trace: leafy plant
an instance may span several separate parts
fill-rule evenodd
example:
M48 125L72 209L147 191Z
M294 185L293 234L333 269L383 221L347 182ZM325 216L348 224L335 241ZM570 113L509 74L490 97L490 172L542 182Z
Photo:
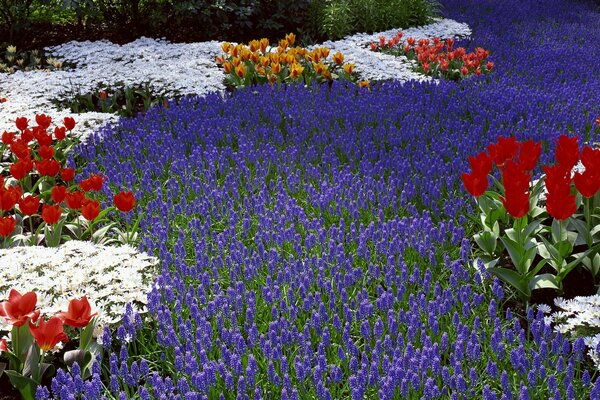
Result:
M28 51L24 50L19 51L16 46L11 45L8 45L0 47L0 72L7 73L12 73L18 70L24 71L37 70L63 70L74 66L70 63L66 63L61 60L47 56L43 50L32 50Z

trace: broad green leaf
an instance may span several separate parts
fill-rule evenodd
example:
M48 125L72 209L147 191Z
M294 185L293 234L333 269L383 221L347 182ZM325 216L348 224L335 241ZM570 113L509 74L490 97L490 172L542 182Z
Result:
M542 258L543 259L539 261L533 269L530 269L528 273L528 277L531 277L537 275L537 274L544 265L546 265L547 261L546 259ZM541 247L538 247L538 251L539 249Z
M555 219L553 219L552 226L551 225L552 239L554 243L559 242L567 239L567 235L566 224L559 221Z
M23 376L30 376L33 380L40 381L39 367L40 355L40 350L36 343L32 343L29 347L27 357L24 363L23 370Z
M521 276L526 272L521 269L523 261L522 259L524 255L525 250L522 245L513 240L508 237L501 237L500 239L504 245L507 250L512 261L515 267Z
M541 223L541 220L534 220L525 227L523 231L523 234L528 237L532 235L533 233L537 231Z
M68 367L71 367L77 361L78 365L83 366L84 362L85 351L80 349L74 349L76 350L66 351L63 358L65 363Z
M558 269L562 263L562 258L559 251L552 244L548 242L545 238L541 237L542 240L544 244L546 250L550 257L545 257L546 253L547 252L540 252L540 255L545 258L546 258L550 261L553 266Z
M570 241L566 240L558 242L554 246L554 247L558 252L559 253L561 258L563 259L570 255L571 254L573 250L573 246Z
M538 289L546 288L559 289L559 283L554 275L547 273L534 276L529 282L529 286L531 290Z
M485 231L480 233L473 236L474 239L478 246L486 253L490 255L494 253L496 246L497 237L491 231Z
M558 271L557 277L560 283L575 267L581 263L584 258L589 256L592 253L596 254L598 250L597 248L593 248L587 250L579 255L576 259L570 262L563 267Z
M487 270L496 276L503 281L511 286L518 291L523 299L529 299L531 293L528 284L521 279L522 278L517 272L504 268L498 268L494 267Z

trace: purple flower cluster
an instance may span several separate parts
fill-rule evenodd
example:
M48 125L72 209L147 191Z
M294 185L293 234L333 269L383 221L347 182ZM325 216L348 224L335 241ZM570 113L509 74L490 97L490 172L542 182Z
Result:
M460 187L460 172L466 169L467 156L504 134L541 141L551 147L559 134L570 131L595 137L591 123L600 112L600 69L589 68L591 60L600 59L600 17L589 4L551 0L552 6L537 7L534 0L478 3L463 7L464 1L446 0L446 8L474 26L474 43L491 50L498 71L486 78L455 82L374 85L372 92L336 84L329 88L289 88L280 91L264 86L226 96L212 94L200 99L185 99L106 129L79 150L91 170L103 169L110 185L132 188L145 210L140 248L161 258L162 271L148 297L148 309L157 322L156 340L174 374L168 376L129 359L126 349L110 354L110 390L116 398L130 389L143 398L218 399L350 399L381 398L465 399L596 398L600 389L582 369L583 343L572 344L543 323L543 315L528 314L528 333L518 320L500 308L505 293L498 282L485 282L469 265L470 244L463 229L470 206ZM76 395L80 384L62 373L55 379L58 397L69 387ZM131 319L117 334L120 340L137 334Z

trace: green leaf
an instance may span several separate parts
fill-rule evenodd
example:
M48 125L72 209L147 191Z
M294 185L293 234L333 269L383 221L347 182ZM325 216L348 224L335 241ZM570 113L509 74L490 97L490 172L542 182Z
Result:
M77 361L78 365L83 366L84 362L85 351L80 349L74 349L76 350L66 351L63 358L65 363L68 367L71 367Z
M586 223L580 219L572 218L570 222L573 224L580 237L581 237L588 246L592 246L593 242L592 234L590 232L587 227Z
M523 233L526 237L528 237L532 235L535 231L537 231L541 223L541 220L534 220L524 228Z
M540 251L539 254L543 257L550 261L557 271L560 269L562 262L562 258L559 251L543 237L541 237L545 247L545 251Z
M511 239L507 237L501 237L500 239L508 252L511 259L517 271L521 276L525 275L526 271L523 271L522 266L523 268L523 259L525 251L522 245Z
M0 377L2 376L3 372L5 369L7 364L5 363L0 363Z
M511 286L518 291L520 295L524 300L528 300L531 294L528 284L522 280L522 276L516 272L505 268L498 268L494 267L487 270L496 276L504 282Z
M555 248L558 252L559 253L561 258L563 259L570 255L573 249L573 246L570 241L566 240L559 242L555 244Z
M552 224L551 228L552 236L552 240L556 243L567 239L567 234L566 225L555 219L554 218Z
M30 376L34 380L39 382L41 377L39 373L40 350L36 343L32 343L29 347L27 357L24 363L23 370L23 376Z
M95 325L96 318L94 317L88 324L81 332L80 339L80 347L78 347L82 350L86 350L88 347L91 341L93 336L93 332Z
M596 246L596 248L588 249L574 260L569 263L563 267L558 271L557 277L560 283L578 264L582 263L580 262L592 252L596 253L598 251Z
M496 249L497 237L496 235L489 231L484 231L473 236L474 239L478 246L487 254L492 255Z
M39 383L35 381L30 378L24 376L15 371L11 370L5 370L4 373L8 376L11 383L14 387L18 389L23 399L28 400L35 400L35 390Z
M531 290L538 289L547 288L556 289L560 289L559 283L554 275L547 273L534 276L529 282L529 286Z

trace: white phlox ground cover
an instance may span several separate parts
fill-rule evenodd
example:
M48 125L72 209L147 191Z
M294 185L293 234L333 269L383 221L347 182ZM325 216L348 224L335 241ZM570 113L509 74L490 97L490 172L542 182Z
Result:
M102 246L86 241L69 241L57 248L50 248L39 246L22 246L0 251L0 300L6 300L11 289L16 289L22 294L31 291L37 292L38 306L43 316L50 317L61 311L67 311L69 300L86 295L93 309L99 313L97 332L101 332L101 327L107 324L113 324L121 320L125 312L125 305L131 302L134 312L146 313L147 296L157 271L158 260L129 246ZM0 318L0 331L9 331L11 327Z

